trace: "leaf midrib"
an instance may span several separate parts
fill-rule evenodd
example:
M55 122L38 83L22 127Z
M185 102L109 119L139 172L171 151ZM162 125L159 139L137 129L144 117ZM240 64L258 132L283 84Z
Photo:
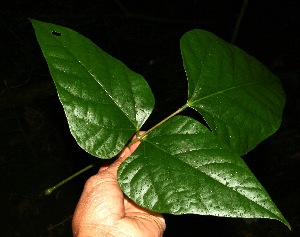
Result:
M68 47L66 49L60 40L56 39L55 39L59 44L59 45L63 46L68 52L70 56L71 55L75 60L77 64L77 61L93 79L97 84L99 84L102 89L107 95L111 100L122 112L132 124L135 128L136 127L136 123L135 123L131 120L129 116L126 112L122 110L122 108L113 98L113 97L107 90L100 82L100 81L95 79L95 76L91 73L90 72L84 64L70 51ZM111 75L110 70L107 64L106 60L104 60L106 64L106 68L108 69L109 75ZM48 56L54 58L54 56L48 54ZM99 49L96 45L96 47L99 52Z
M247 83L237 86L232 87L227 89L221 90L206 96L202 97L199 99L192 101L189 100L188 102L189 106L191 106L195 103L197 103L208 98L215 96L219 94L222 94L228 91L229 91L237 89L248 86L251 86L256 84L260 84L260 83L258 80L257 82L253 82ZM195 90L194 91L195 93ZM193 99L193 96L192 97Z

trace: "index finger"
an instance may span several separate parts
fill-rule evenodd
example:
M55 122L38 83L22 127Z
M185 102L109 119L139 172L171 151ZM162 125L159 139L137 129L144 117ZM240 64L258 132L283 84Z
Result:
M135 151L139 145L140 145L141 141L137 141L137 142L133 144L129 147L124 147L122 151L119 153L118 157L113 163L109 165L103 166L100 168L99 172L101 172L109 168L111 172L117 173L117 170L121 163ZM135 134L132 139L133 141L136 137L136 136ZM143 133L145 132L141 132L139 133Z

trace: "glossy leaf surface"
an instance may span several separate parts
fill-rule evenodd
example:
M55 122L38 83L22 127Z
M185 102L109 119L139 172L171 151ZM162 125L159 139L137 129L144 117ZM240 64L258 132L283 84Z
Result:
M157 212L177 214L191 213L216 216L270 218L277 219L290 227L264 189L239 156L249 151L278 128L284 103L284 94L277 78L260 63L237 48L226 43L210 33L204 31L196 30L186 33L181 41L181 48L189 85L188 105L203 115L212 131L198 122L188 117L176 116L163 124L150 133L134 153L121 164L118 174L119 182L123 191L137 204ZM145 80L139 75L128 69L124 64L107 54L86 38L68 28L32 20L37 38L47 62L67 117L71 132L80 146L93 155L103 158L113 157L122 149L134 132L138 131L153 110L154 102L153 94Z
M251 150L258 144L276 131L280 127L283 108L285 103L285 95L278 78L273 74L262 64L254 58L250 56L240 49L226 42L209 32L202 30L192 30L184 35L181 39L181 49L184 66L188 80L188 104L202 115L213 132L224 141L236 152L241 156Z
M37 38L48 65L51 75L54 80L60 99L66 114L71 132L80 146L88 152L97 157L106 158L110 158L117 154L131 137L134 132L138 131L153 110L154 104L154 98L150 88L143 77L127 68L124 64L106 53L96 46L93 42L74 31L67 28L34 20L31 21L34 27Z
M248 168L244 161L202 124L188 117L176 116L159 127L148 136L131 156L121 164L118 174L120 186L127 196L139 205L156 212L163 213L181 214L192 213L204 215L235 217L255 217L276 219L289 226L267 193Z

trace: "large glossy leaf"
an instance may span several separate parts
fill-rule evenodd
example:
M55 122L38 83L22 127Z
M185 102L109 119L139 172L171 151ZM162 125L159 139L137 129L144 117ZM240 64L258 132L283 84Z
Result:
M104 52L88 39L70 29L55 25L34 20L31 21L34 27L37 38L56 86L60 100L64 108L68 121L71 132L80 146L88 152L98 157L105 158L111 158L119 152L134 133L139 130L152 111L154 106L154 98L150 88L142 76L130 70L121 62Z
M202 30L192 30L184 35L181 40L181 48L184 66L188 80L188 105L201 113L212 131L223 140L236 152L240 155L247 153L263 140L275 132L280 126L283 108L285 103L285 95L278 78L256 59L250 56L240 49L226 42L209 32Z
M119 183L126 195L139 205L156 212L177 214L192 213L204 215L235 217L255 217L276 219L289 226L287 222L276 207L265 190L253 175L242 159L238 156L225 144L203 125L189 117L176 116L151 133L142 143L133 154L122 163L118 172Z

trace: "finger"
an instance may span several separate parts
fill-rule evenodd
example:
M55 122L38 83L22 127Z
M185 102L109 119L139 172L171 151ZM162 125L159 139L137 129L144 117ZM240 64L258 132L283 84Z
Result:
M138 141L136 142L129 147L125 147L120 153L118 160L122 162L134 152L140 144L141 142L142 141ZM138 136L134 135L132 139L132 141ZM138 132L141 134L142 134L145 132L143 131Z
M120 153L116 161L111 164L108 169L112 172L116 174L117 174L117 171L121 163L133 153L137 148L140 145L141 141L138 141L129 147L125 147ZM133 141L136 137L136 136L135 134L132 139Z
M125 146L121 152L120 152L116 161L111 164L106 164L100 167L102 168L99 169L99 173L102 172L110 167L113 165L117 167L112 167L118 169L119 165L135 151L140 144L142 142L138 141L129 147ZM134 140L136 137L136 135L135 134L131 140ZM145 131L140 131L140 134L143 134L144 132Z
M99 172L101 172L107 169L111 164L112 163L107 163L109 164L105 164L100 167Z
M116 162L118 160L120 162L122 162L131 154L129 148L127 147L125 147L119 154L117 157L117 158ZM107 163L101 166L98 172L99 173L104 171L108 169L113 163L111 162L109 163Z
M117 171L121 163L132 154L132 151L127 147L125 147L120 153L119 157L108 167L107 171L111 172L115 174L117 174Z
M122 148L124 149L120 152L116 161L120 162L120 163L124 161L127 157L129 157L132 153L128 147L124 147L126 148Z

